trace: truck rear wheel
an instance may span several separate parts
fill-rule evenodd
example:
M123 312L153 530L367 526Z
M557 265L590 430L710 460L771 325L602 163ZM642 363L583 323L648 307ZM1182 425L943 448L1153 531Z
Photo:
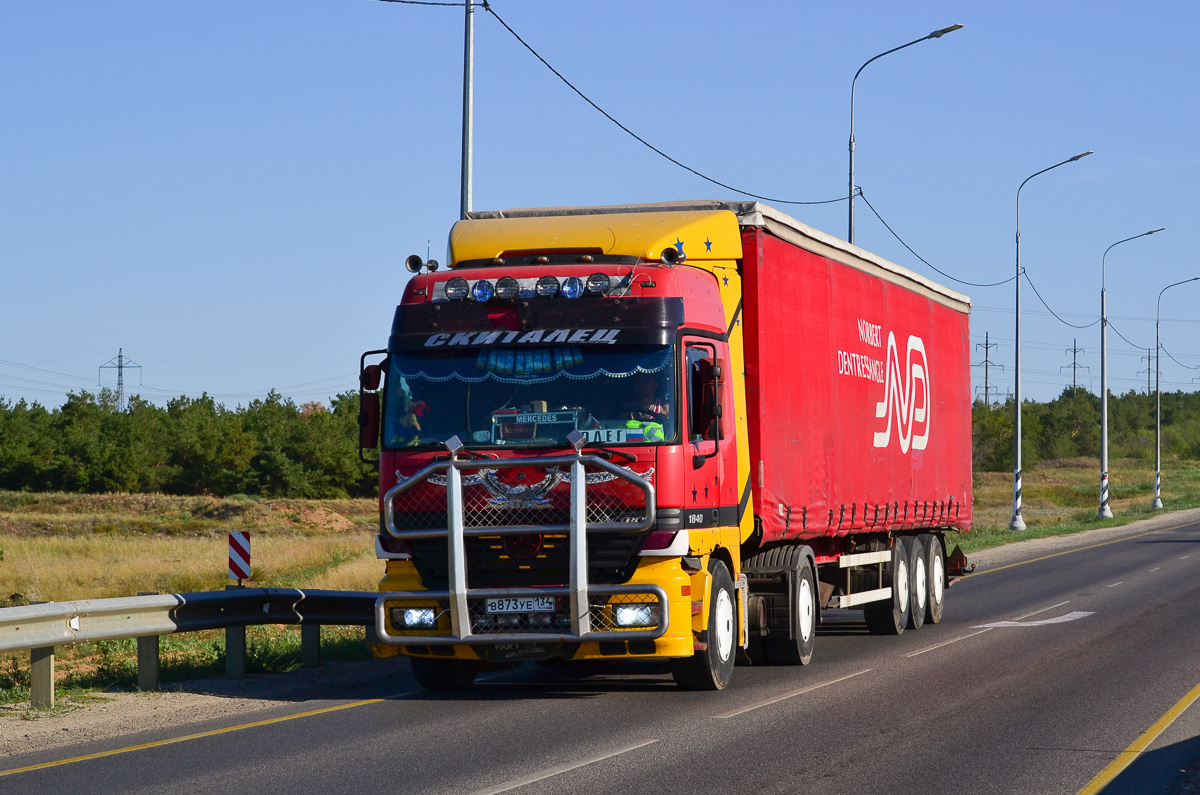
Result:
M909 597L911 602L907 628L915 630L921 628L925 621L928 602L929 585L926 555L928 550L921 537L906 539L909 546L909 554L908 558L910 579Z
M936 624L941 621L943 612L945 593L946 573L944 548L940 539L937 535L927 534L921 537L924 540L928 581L928 603L926 621L931 624Z
M708 628L705 634L707 646L690 657L673 659L671 663L671 672L676 683L684 690L721 690L729 683L734 668L737 637L737 611L733 581L728 569L721 560L711 559L709 565L711 575L711 590L709 598Z
M800 566L796 571L794 592L789 596L794 600L791 606L791 613L793 624L793 637L780 639L766 638L764 644L767 659L773 664L792 665L807 665L812 659L814 653L817 618L815 577L811 565L807 559L803 559Z
M479 662L470 660L439 658L410 657L410 659L415 677L421 686L429 690L459 692L471 689L479 671Z
M900 635L908 624L911 601L909 592L910 580L908 561L909 544L906 538L898 537L893 541L891 562L885 569L885 579L890 581L892 592L891 600L871 603L864 606L864 614L870 634L883 635Z

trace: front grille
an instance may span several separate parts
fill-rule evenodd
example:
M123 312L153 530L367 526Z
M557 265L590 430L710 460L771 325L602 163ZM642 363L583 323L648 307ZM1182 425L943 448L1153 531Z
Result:
M525 586L560 586L569 584L569 539L565 534L540 536L490 536L464 538L468 588L503 587L518 584ZM589 533L588 538L588 582L595 584L619 584L628 581L637 565L637 550L645 534L613 533ZM448 544L444 538L411 540L414 563L426 587L431 590L447 590L449 586ZM523 557L535 549L534 555Z
M488 468L484 466L477 469L462 469L463 528L478 529L522 526L568 526L570 522L570 473L566 467L518 467ZM595 466L586 470L587 488L586 520L588 524L640 524L646 520L645 494L637 485ZM393 498L394 525L398 531L445 529L447 525L447 474L439 471ZM643 471L629 471L653 483L654 467L642 467Z

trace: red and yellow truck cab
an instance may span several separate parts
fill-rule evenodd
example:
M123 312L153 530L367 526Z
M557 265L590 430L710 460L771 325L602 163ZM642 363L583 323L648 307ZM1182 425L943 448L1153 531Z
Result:
M968 299L758 203L699 202L598 208L555 208L472 213L450 231L448 270L415 257L386 349L363 354L361 446L379 450L381 528L376 553L387 562L376 611L379 654L406 653L424 687L453 690L469 686L482 666L545 659L666 658L683 688L716 690L727 685L736 661L808 663L821 609L863 609L871 630L891 634L939 617L949 570L943 533L969 528L971 499Z

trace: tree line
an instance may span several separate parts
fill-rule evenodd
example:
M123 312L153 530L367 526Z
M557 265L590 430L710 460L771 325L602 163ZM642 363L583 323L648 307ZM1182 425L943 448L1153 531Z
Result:
M105 389L97 393L72 393L58 409L0 399L0 490L99 493L120 492L226 496L239 493L267 497L316 498L367 497L376 495L376 469L358 460L358 392L348 391L332 398L328 407L319 402L298 404L274 392L262 399L230 409L206 395L199 398L178 397L161 408L133 395L121 411L115 391ZM1100 456L1100 400L1088 391L1067 388L1051 402L1023 404L1023 466L1030 469L1041 460ZM1109 398L1110 458L1154 459L1155 396L1132 392ZM992 406L976 401L972 411L974 467L981 471L1010 471L1013 463L1013 405ZM1200 460L1200 393L1175 392L1162 395L1163 456Z
M371 496L376 492L375 469L358 458L358 393L351 390L333 397L328 408L319 402L297 404L273 391L265 398L230 410L207 395L198 398L178 397L162 408L133 395L122 412L115 391L105 389L97 393L71 393L61 407L49 410L36 403L0 401L0 490L111 493L115 492L229 496L236 493L268 497L327 498Z
M1067 387L1058 397L1048 403L1024 402L1022 408L1022 463L1025 470L1035 466L1039 461L1077 457L1099 458L1101 449L1100 397L1084 390ZM1131 392L1121 396L1110 395L1108 403L1109 458L1153 460L1155 455L1156 395ZM972 408L974 469L982 471L1011 471L1013 465L1014 407L1011 399L1003 406L990 406L978 400ZM1172 392L1161 395L1161 445L1163 458L1200 459L1200 393Z

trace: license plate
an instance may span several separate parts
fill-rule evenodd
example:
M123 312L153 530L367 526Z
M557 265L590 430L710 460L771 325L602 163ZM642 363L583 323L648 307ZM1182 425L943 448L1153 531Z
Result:
M520 613L543 612L554 612L556 600L555 596L539 596L535 597L507 597L487 598L486 603L486 612L490 614L499 613Z

